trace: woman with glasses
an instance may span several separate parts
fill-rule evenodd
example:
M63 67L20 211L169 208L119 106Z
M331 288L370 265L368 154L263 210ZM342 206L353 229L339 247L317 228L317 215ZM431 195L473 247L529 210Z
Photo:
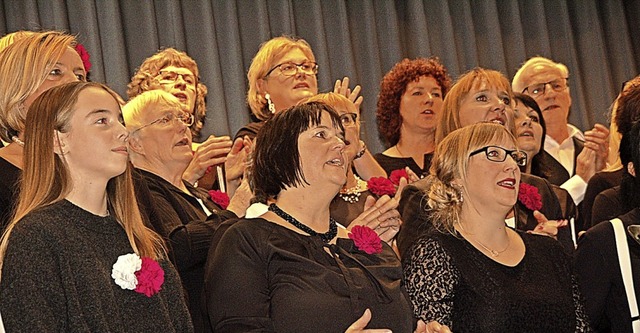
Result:
M50 31L35 33L18 40L4 49L0 54L0 74L3 78L0 82L0 138L9 143L6 147L0 149L0 217L0 232L5 228L10 219L18 194L18 183L23 165L25 120L30 106L40 94L50 88L69 82L86 80L86 73L81 58L73 47L76 43L74 37L59 32Z
M136 200L127 150L128 133L123 125L118 96L103 84L89 82L72 82L49 89L33 101L25 122L24 139L24 169L19 200L14 218L3 237L0 247L1 280L0 285L0 309L7 332L193 332L192 326L178 274L168 259L162 238L145 226Z
M382 80L378 97L376 119L380 135L388 149L374 157L389 175L393 170L409 168L417 177L423 177L428 174L432 154L435 148L435 133L437 121L437 116L441 113L443 100L452 83L445 68L437 58L405 59L395 65L385 76Z
M404 276L416 316L428 323L427 332L589 332L590 328L580 298L579 290L571 271L569 258L558 243L551 238L514 230L506 226L504 218L518 200L520 176L519 165L526 161L526 154L518 150L515 138L503 125L488 123L477 123L451 132L438 144L433 160L425 199L432 213L431 223L433 228L417 241L404 268Z
M444 100L442 113L438 123L435 136L436 142L442 141L448 134L457 129L481 122L493 122L506 127L510 132L515 133L512 104L512 92L508 80L499 72L480 68L476 68L461 76L451 88ZM557 229L557 225L565 225L555 221L563 218L560 203L549 182L541 178L525 174L522 182L530 194L517 201L512 214L504 217L509 225L520 230L533 230L559 237L568 250L574 247L568 228ZM403 217L403 225L398 236L398 246L402 256L408 251L422 230L430 228L429 208L425 206L423 198L429 181L425 179L406 187L402 196L399 209Z
M226 208L222 202L215 203L205 190L193 186L183 179L184 172L193 157L191 149L191 132L188 127L193 124L194 116L183 111L180 100L171 94L160 90L151 90L136 96L123 107L123 115L130 134L128 145L131 161L139 175L138 196L153 228L166 240L169 247L169 257L178 270L188 295L189 307L196 332L201 332L203 328L200 303L204 277L204 265L213 234L220 224L228 219L243 216L251 195L246 184L234 192Z
M206 115L206 108L205 99L207 95L207 88L204 83L200 81L198 67L195 61L185 53L172 48L168 48L158 52L145 60L137 70L128 86L127 95L132 98L146 91L159 89L174 95L180 102L183 110L194 116L194 121L189 127L194 140L200 139L200 134ZM209 189L215 180L216 173L211 171L213 166L225 166L227 184L223 188L238 186L244 170L244 162L250 148L244 149L250 144L242 139L232 142L228 136L217 137L212 135L201 143L193 143L194 157L185 172L183 178L192 184Z

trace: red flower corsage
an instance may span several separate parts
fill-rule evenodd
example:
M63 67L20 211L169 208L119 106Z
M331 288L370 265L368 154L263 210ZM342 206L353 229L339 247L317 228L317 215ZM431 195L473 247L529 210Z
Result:
M407 181L409 180L409 176L404 168L400 169L398 169L391 172L389 179L394 185L398 186L400 182L400 179L403 178L407 179Z
M230 199L227 193L222 192L219 190L211 190L208 192L213 202L214 202L218 205L223 209L225 209L229 206Z
M374 230L367 226L362 226L358 225L352 227L348 237L353 240L354 244L358 249L367 253L368 254L377 254L382 252L382 246L380 237L378 235Z
M82 44L78 43L77 45L76 43L75 49L79 55L83 63L85 71L88 73L91 69L92 65L90 61L90 55Z
M535 186L521 182L519 187L518 200L527 207L530 211L540 210L542 207L542 199L540 194L538 190Z
M149 297L159 292L164 281L164 272L160 265L154 260L147 257L141 258L135 253L128 254L119 256L112 268L112 277L117 285L124 289L133 290L146 296Z
M382 177L371 177L367 182L368 189L373 193L379 196L386 195L394 195L396 191L396 188L393 183L389 179Z

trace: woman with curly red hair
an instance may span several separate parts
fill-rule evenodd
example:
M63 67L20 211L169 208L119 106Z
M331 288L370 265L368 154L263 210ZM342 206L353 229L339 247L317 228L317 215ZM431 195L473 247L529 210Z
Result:
M408 167L412 171L419 176L427 175L433 151L435 147L435 132L437 115L441 112L444 97L451 85L451 80L446 69L440 62L438 58L430 58L404 59L393 67L383 78L378 97L376 119L380 136L388 149L381 153L375 155L376 159L389 175L394 170Z

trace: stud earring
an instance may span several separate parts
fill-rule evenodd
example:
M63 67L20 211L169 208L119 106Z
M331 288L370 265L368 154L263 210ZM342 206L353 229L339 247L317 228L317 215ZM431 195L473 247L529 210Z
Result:
M275 108L275 104L272 101L269 93L268 93L264 96L267 101L268 107L268 108L271 114L275 114L276 110Z

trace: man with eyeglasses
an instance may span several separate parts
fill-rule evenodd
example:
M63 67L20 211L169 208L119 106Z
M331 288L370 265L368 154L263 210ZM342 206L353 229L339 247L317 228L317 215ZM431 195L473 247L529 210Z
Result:
M567 122L572 101L568 84L569 76L568 68L564 65L543 57L533 57L526 61L514 76L512 83L513 90L530 96L535 99L541 109L546 125L546 136L544 144L544 149L552 158L543 159L544 166L539 176L546 178L553 184L560 186L569 192L576 205L582 202L588 181L596 172L601 170L605 167L608 153L608 129L599 123L592 129L583 133L576 127ZM585 228L578 223L577 228L580 232Z

